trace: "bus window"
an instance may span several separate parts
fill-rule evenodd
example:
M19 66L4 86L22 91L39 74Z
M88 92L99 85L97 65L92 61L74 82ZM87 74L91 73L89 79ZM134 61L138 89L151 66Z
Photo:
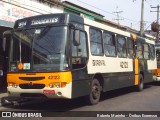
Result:
M150 45L150 59L153 60L155 59L155 49L153 45Z
M80 42L79 46L75 46L74 43L74 42L72 42L72 68L75 69L81 68L85 66L86 65L87 57L87 46L86 41L87 41L86 37L86 33L82 31L80 31ZM73 30L71 31L72 41L73 41Z
M102 38L101 31L100 30L92 29L91 27L90 32L90 41L91 49L90 47L92 55L102 56L103 54L102 42Z
M143 45L144 49L143 53L144 51L144 59L149 59L149 45L145 44Z
M128 47L128 56L129 58L133 58L134 56L134 45L133 40L129 39L127 41L128 45L127 43Z
M117 51L118 57L126 57L127 56L126 53L126 41L124 37L122 37L118 36L117 39Z
M116 54L115 40L115 36L112 34L105 32L103 33L104 47L104 52L106 56L115 56Z
M141 43L139 42L137 42L136 47L136 57L142 59L143 57L143 48Z

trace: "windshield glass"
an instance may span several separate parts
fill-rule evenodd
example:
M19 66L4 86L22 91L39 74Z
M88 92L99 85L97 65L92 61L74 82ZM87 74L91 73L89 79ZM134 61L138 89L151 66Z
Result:
M13 71L21 70L22 71L30 70L31 71L50 71L65 70L68 66L66 58L66 45L67 27L62 26L56 27L47 26L49 27L32 29L21 30L13 32L13 45L11 48L10 70Z

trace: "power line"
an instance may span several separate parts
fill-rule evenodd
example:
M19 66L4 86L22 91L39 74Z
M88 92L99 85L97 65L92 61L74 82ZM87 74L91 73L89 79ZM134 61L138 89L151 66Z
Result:
M113 20L117 20L118 26L120 24L119 21L124 19L120 19L120 16L118 15L124 11L118 11L118 5L116 8L116 11L112 13L115 13L117 17L117 18Z
M96 7L87 3L80 0L76 0L84 4L99 10L112 15L114 16L118 16L117 15L114 14L102 9ZM121 17L126 20L134 22L138 22L136 21L128 18L122 17L124 16L119 16L120 17Z

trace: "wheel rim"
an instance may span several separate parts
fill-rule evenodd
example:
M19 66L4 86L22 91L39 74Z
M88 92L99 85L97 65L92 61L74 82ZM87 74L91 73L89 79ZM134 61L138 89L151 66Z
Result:
M99 99L100 94L99 90L100 92L98 85L94 84L96 85L93 85L92 90L92 95L93 99Z

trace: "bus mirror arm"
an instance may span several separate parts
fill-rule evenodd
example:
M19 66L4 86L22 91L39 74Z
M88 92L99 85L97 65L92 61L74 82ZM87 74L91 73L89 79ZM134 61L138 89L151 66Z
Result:
M11 38L11 32L13 31L9 30L7 32L6 30L3 34L3 39L2 43L3 41L1 48L2 46L3 52L5 52L7 48L6 49L7 40L8 42L8 37Z
M3 41L2 47L4 52L6 51L6 36L5 38L4 36Z

